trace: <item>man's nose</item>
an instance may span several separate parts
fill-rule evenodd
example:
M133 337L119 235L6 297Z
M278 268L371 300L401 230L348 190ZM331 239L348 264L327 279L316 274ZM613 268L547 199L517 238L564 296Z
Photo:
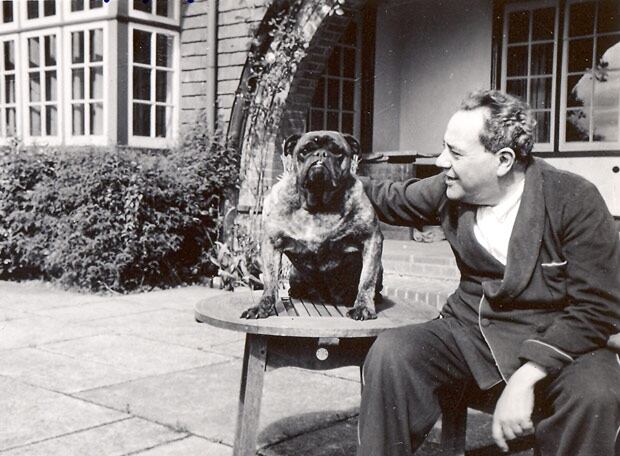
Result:
M444 148L439 156L437 157L435 165L440 168L447 169L451 167L451 164L449 160L448 153L448 149Z

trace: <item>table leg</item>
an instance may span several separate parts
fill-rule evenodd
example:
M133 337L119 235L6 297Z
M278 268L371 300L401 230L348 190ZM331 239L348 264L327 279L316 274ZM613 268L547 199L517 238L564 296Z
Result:
M266 363L267 345L267 337L253 334L246 334L246 338L238 409L237 424L234 445L233 456L248 456L255 455L257 439L260 409Z

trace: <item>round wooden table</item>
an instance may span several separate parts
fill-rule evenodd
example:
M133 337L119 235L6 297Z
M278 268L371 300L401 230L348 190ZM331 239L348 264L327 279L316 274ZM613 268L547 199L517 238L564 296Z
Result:
M265 319L240 319L241 313L260 299L262 292L240 291L201 301L195 306L195 317L198 322L203 322L217 327L246 333L245 346L233 456L253 456L256 450L257 432L265 369L292 366L309 369L322 370L353 365L361 367L367 352L375 337L384 330L426 321L436 316L437 312L425 304L402 300L398 301L385 297L377 305L377 319L365 321L356 321L346 317L347 306L318 303L284 297L277 303L275 315Z

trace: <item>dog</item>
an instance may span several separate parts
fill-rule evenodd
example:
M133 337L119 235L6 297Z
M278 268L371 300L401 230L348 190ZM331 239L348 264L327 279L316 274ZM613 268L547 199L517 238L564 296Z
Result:
M282 144L286 172L265 197L262 216L263 234L261 240L261 253L264 290L259 303L243 312L241 318L251 319L264 318L275 313L275 307L278 297L278 283L283 253L290 260L291 268L289 275L289 296L352 306L346 315L355 320L376 319L375 300L379 300L382 283L382 268L381 261L383 237L373 208L363 189L362 183L351 170L352 162L358 162L361 146L353 136L333 131L313 131L300 135L291 135Z

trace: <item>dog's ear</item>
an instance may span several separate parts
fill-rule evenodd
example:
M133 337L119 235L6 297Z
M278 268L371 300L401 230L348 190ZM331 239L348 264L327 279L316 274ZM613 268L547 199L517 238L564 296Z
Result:
M357 139L353 136L349 134L342 134L343 137L349 145L353 156L359 156L361 153L361 148L360 144Z
M302 135L299 134L293 134L284 140L282 147L283 155L286 156L292 155L294 149Z

